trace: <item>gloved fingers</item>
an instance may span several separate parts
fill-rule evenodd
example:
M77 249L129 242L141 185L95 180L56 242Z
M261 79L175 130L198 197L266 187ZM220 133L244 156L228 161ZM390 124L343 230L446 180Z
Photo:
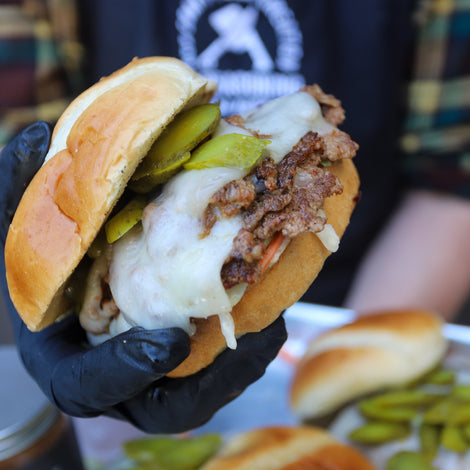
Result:
M46 122L40 121L28 127L17 136L8 144L3 149L0 156L0 212L1 216L0 223L0 236L4 245L9 225L11 221L24 191L34 175L38 170L42 164L47 153L49 147L51 136L51 128Z
M51 390L56 404L66 413L77 416L86 416L95 415L121 402L129 399L139 393L178 365L188 356L190 348L188 335L182 329L174 328L158 330L146 330L137 328L112 338L98 346L71 355L57 363L51 378Z
M143 390L174 368L188 356L190 348L188 335L182 330L177 328L157 330L147 330L136 328L112 338L98 346L92 347L87 343L84 331L80 326L76 315L72 314L41 331L32 333L23 325L19 338L21 355L26 368L35 379L51 401L67 414L78 416L95 416L117 403L127 400Z
M131 422L137 427L149 433L178 433L199 427L210 419L216 411L237 397L251 384L262 376L270 362L274 359L287 338L284 320L282 316L260 333L246 334L239 339L237 349L233 350L228 349L218 356L212 364L198 373L188 377L176 379L164 378L156 384L127 402L113 408L108 414L115 417L119 417Z

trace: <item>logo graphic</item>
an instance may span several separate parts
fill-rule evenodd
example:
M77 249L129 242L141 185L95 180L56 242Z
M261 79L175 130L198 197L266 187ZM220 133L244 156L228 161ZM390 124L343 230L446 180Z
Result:
M251 6L243 7L237 4L228 4L209 15L209 23L219 35L198 57L198 64L203 69L213 69L217 68L219 59L227 52L232 52L240 54L247 52L252 60L254 70L263 71L271 71L274 67L273 62L256 28L259 12Z
M222 113L228 114L241 112L269 99L298 90L306 82L300 71L303 51L302 44L302 35L293 13L285 0L182 0L176 14L179 52L181 59L209 78L214 80L220 84L215 98L221 101Z

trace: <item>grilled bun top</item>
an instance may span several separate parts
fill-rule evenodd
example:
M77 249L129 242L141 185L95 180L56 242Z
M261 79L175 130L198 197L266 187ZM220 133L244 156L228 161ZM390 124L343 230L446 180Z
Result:
M333 470L373 470L374 468L365 457L352 447L337 442L329 433L319 428L301 426L295 427L284 427L280 426L257 429L238 436L229 441L222 451L203 466L201 470L299 470L303 469L316 470L328 469Z
M349 402L362 396L388 387L399 386L414 380L430 370L442 360L447 348L447 341L442 332L442 320L432 312L421 310L401 310L395 311L378 312L362 317L351 323L329 331L313 339L297 367L291 386L290 400L293 411L302 419L312 419L328 415Z
M67 300L64 294L67 280L87 251L138 165L158 136L175 115L185 107L209 101L215 90L215 84L201 76L177 59L162 57L152 57L143 59L135 59L125 67L98 82L74 100L60 118L54 130L50 149L45 162L24 193L9 230L5 248L5 259L8 285L12 301L29 330L36 331L48 325L67 310Z

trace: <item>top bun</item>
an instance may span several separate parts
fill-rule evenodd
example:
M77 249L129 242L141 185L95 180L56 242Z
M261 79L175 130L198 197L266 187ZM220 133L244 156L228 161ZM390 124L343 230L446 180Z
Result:
M299 470L303 469L368 470L374 470L373 466L358 451L351 447L337 442L334 437L327 432L319 428L302 426L292 427L285 427L279 426L258 429L245 433L234 438L223 448L221 452L204 465L201 470Z
M44 165L35 176L25 192L16 212L8 234L5 249L7 280L11 298L21 317L30 330L37 331L50 324L69 307L64 292L69 277L85 254L140 162L148 152L152 144L175 115L183 109L210 100L216 88L214 83L198 74L182 62L174 58L151 57L143 59L135 59L125 67L103 79L76 98L60 118L54 130L50 149Z
M365 316L351 323L327 332L314 339L309 346L298 366L292 382L291 393L291 405L296 415L303 419L319 418L332 413L345 404L366 394L390 387L403 385L418 378L436 366L444 357L447 347L447 341L442 332L442 319L431 312L420 310L402 310L396 311L379 312Z

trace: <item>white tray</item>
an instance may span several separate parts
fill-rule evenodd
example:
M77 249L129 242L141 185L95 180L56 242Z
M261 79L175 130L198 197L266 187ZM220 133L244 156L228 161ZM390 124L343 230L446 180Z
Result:
M193 431L192 434L203 434L209 432L219 433L226 439L235 434L258 427L273 425L294 425L300 423L290 410L288 399L290 385L296 362L304 352L310 340L325 330L337 327L355 319L354 311L344 309L301 303L297 303L284 313L288 334L288 338L277 358L269 365L264 376L245 390L238 398L217 412L207 424ZM144 436L141 432L133 428L130 424L102 417L93 419L76 419L75 422L81 446L86 459L108 464L119 458L123 441ZM444 334L451 342L451 348L462 367L470 369L470 327L451 324L445 324Z

